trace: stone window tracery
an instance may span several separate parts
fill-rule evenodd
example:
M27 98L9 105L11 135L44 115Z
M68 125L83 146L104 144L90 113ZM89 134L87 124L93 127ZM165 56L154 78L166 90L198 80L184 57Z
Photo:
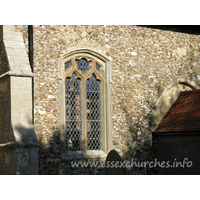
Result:
M110 99L110 76L108 76L110 72L110 60L103 56L89 50L82 50L78 51L72 52L65 56L62 61L63 63L63 76L60 83L60 112L61 110L60 119L61 119L60 126L61 153L74 156L81 155L89 155L94 152L107 153L111 148L111 113L109 97ZM61 113L64 109L64 114ZM62 100L64 96L64 103Z
M66 149L69 151L84 150L101 150L102 145L101 128L101 85L104 86L104 79L100 73L100 66L97 65L95 60L89 61L83 58L79 59L74 59L65 63L66 74L65 87L65 108L66 112L65 117ZM86 122L86 127L81 125ZM83 144L82 137L85 141L85 145ZM98 66L98 71L96 70L96 66ZM85 119L82 122L82 118ZM78 78L76 75L77 72Z

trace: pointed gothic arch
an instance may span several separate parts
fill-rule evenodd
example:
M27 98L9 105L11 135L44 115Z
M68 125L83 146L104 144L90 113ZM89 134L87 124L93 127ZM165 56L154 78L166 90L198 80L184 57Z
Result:
M112 136L111 113L111 71L111 59L104 55L100 54L100 53L90 49L77 49L62 56L59 60L59 77L60 81L59 86L60 93L59 100L60 128L60 153L67 159L90 157L97 157L95 156L105 157L112 147ZM66 80L70 81L72 75L80 80L79 108L71 106L68 103L70 98L71 98L69 89L66 89ZM72 121L69 115L65 113L70 111L68 110L74 110L72 115L79 120L77 122L74 118L73 127L70 123ZM80 123L78 127L82 127L78 131L74 129L76 123ZM91 84L89 92L88 87L89 80ZM66 93L69 99L65 100Z

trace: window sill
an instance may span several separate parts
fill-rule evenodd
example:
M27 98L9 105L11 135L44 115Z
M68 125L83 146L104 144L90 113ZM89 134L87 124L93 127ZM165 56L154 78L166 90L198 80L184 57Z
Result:
M103 151L101 150L95 151L89 150L91 151L87 151L87 153L86 153L82 151L70 151L69 153L69 151L63 154L62 154L61 158L64 160L82 159L95 158L106 158L107 154Z

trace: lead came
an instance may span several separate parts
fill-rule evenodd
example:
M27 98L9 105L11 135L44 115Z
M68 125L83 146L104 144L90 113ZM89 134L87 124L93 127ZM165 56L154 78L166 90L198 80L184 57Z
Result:
M75 73L73 73L70 78L66 78L65 87L65 97L66 113L65 118L66 122L66 147L67 151L83 150L84 146L82 146L82 131L81 106L86 106L86 112L85 114L86 118L86 131L87 135L86 136L87 150L102 150L101 133L101 94L100 81L96 79L95 74L92 74L90 79L86 80L85 85L86 83L86 91L85 96L86 100L85 105L81 105L81 79L76 77ZM76 59L77 67L78 70L81 70L83 75L90 70L90 66L91 62L88 62L85 58L79 59L81 60ZM67 62L65 65L65 70L71 68L71 62ZM100 66L96 65L96 70L100 71Z
M70 61L66 63L65 64L65 71L70 68L71 68L71 61Z
M90 67L89 67L91 62L87 62L87 60L86 59L82 59L78 60L76 58L77 68L77 69L82 71L83 75L84 74L88 71L89 71Z
M94 75L92 75L90 79L86 81L86 85L87 109L87 150L100 150L101 148L101 108L100 89L100 81L96 79Z
M69 152L70 149L71 151L80 150L81 144L81 96L80 83L80 79L77 79L75 75L76 74L72 74L71 78L67 78L65 84L65 94L66 114L66 148Z

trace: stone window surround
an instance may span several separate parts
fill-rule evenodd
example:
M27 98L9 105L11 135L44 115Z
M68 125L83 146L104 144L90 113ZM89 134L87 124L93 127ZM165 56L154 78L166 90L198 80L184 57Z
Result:
M60 143L59 147L60 153L63 159L71 159L92 158L96 158L98 157L105 158L107 154L112 148L112 128L111 111L112 113L111 106L111 58L101 54L99 52L89 49L84 48L80 49L76 49L64 55L59 58L58 66L59 70L59 117L60 125L59 129L60 133ZM64 99L65 89L65 78L74 72L78 78L80 72L77 69L73 70L69 70L67 74L64 69L65 63L71 60L73 63L75 59L80 59L84 58L90 61L96 62L101 68L101 71L104 75L104 82L105 86L102 94L103 98L103 102L102 135L102 150L77 151L66 151L65 124L65 103ZM94 71L94 67L90 70Z

